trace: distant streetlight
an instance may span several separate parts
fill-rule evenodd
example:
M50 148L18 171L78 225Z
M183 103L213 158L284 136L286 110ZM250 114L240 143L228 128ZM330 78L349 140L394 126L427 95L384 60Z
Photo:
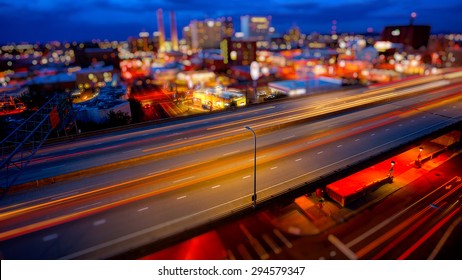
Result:
M258 63L259 62L253 61L250 65L250 74L253 81L254 99L255 104L257 101L257 80L259 79L260 73L260 67Z
M395 161L391 161L391 166L389 172L389 177L392 178L393 178L393 173L394 169Z
M423 149L423 147L419 147L419 153L417 157L417 166L420 167L421 167L421 157Z
M256 208L256 202L257 198L256 189L256 150L257 146L256 141L256 134L254 130L248 126L245 126L244 128L252 132L254 136L254 193L252 197L253 204L253 208Z
M194 85L193 81L190 76L187 76L188 93L186 99L187 109L188 107L188 113L190 109L189 99L188 101L187 98L190 98L192 94L191 95L192 88L193 90Z

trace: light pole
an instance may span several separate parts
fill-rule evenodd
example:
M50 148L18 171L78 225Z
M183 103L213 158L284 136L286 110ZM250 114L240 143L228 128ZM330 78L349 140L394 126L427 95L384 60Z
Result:
M258 63L259 62L253 61L250 65L250 74L253 81L253 89L254 93L253 97L254 99L254 103L257 103L258 96L257 95L257 81L260 75L260 67Z
M244 128L252 132L254 136L254 193L252 197L253 204L253 208L256 208L256 202L257 198L256 189L256 150L257 146L256 141L256 134L254 130L248 126L245 126Z
M393 173L394 169L395 161L391 161L391 166L389 172L389 177L391 180L392 182L393 180Z
M421 166L421 156L423 149L423 147L419 147L419 153L417 159L417 164L420 169Z

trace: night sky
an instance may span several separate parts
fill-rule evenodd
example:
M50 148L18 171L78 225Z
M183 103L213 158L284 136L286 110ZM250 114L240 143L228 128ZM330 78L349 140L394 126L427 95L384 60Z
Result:
M215 19L224 16L231 16L236 24L235 30L240 31L240 15L272 16L272 24L278 33L283 33L296 24L304 33L316 32L329 34L332 21L336 20L338 33L345 32L365 33L368 27L380 33L385 25L405 25L409 23L410 13L417 12L416 24L430 25L433 33L462 33L462 1L458 0L346 0L225 0L60 0L0 0L0 43L24 42L71 41L81 41L95 39L125 40L130 36L137 36L140 31L157 32L156 10L161 7L164 11L164 23L167 31L169 26L168 11L175 10L180 37L182 27L186 25L193 19L203 20L209 18Z

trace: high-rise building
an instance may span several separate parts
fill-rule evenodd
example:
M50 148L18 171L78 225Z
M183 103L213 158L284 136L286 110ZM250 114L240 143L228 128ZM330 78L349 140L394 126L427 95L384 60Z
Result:
M228 38L223 39L220 45L223 58L224 64L235 65L250 65L252 61L256 61L257 57L256 53L257 51L256 41L238 40L234 38L226 37Z
M155 44L154 42L154 38L150 38L148 32L140 32L138 37L137 38L133 37L129 37L128 40L129 45L131 52L151 52L156 50Z
M171 32L170 30L171 38L171 42L173 51L178 51L179 48L178 43L178 36L176 24L176 20L174 11L171 11L170 14L170 26Z
M271 16L264 17L258 16L251 16L247 15L245 16L241 16L241 31L244 35L244 39L253 39L258 41L261 40L267 40L270 33Z
M187 42L190 47L195 50L202 49L218 49L222 38L223 30L224 26L222 21L223 19L214 20L208 19L204 21L199 21L195 20L191 21L190 24L183 29L183 36Z
M159 8L157 11L158 30L159 34L159 49L157 49L161 52L165 51L165 34L163 18L163 10Z
M419 49L421 47L427 47L429 39L430 33L430 26L424 25L410 25L406 26L387 26L383 31L381 36L383 41L388 41L394 43L399 43L405 46L409 46L415 49Z
M245 16L241 16L241 31L243 35L243 39L256 41L259 48L268 48L270 39L270 34L271 16L264 17L260 16L251 16L247 15Z
M222 19L223 25L223 38L229 37L233 37L234 33L234 27L233 22L231 17L227 17Z

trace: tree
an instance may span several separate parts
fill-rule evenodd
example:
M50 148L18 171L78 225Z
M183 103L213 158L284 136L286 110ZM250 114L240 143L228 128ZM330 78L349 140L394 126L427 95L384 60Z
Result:
M126 125L131 123L131 118L129 114L125 112L120 111L114 112L112 109L108 114L108 119L107 126L110 127L114 127Z
M142 121L144 116L144 111L143 111L141 102L132 97L130 97L129 100L131 113L132 117L132 121L133 123L137 123Z

